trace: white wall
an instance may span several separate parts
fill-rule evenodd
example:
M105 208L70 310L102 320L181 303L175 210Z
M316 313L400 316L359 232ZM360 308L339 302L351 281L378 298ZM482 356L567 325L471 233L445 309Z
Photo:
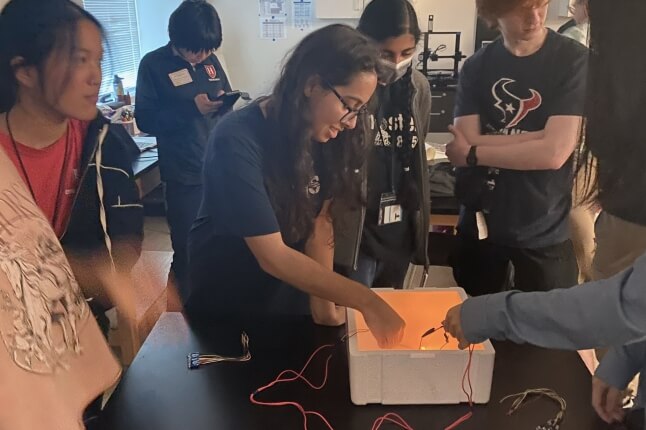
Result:
M570 0L553 0L550 4L546 24L547 26L555 30L557 30L559 27L570 19L569 17L564 17L560 16L560 12L565 8L567 11L567 6L570 2Z
M254 97L268 93L279 74L281 62L289 51L309 32L335 22L342 22L354 26L358 24L356 20L339 21L329 20L314 20L312 28L307 31L300 31L288 26L287 39L274 42L259 39L258 0L210 0L220 15L223 24L224 40L220 55L234 88L247 91ZM434 31L462 31L461 51L468 56L472 55L475 43L475 27L476 19L475 0L413 0L422 30L426 32L428 15L434 14ZM142 55L163 45L168 42L167 29L168 19L173 10L178 6L181 0L137 0ZM567 20L558 16L556 3L562 0L554 0L548 16L548 25L554 29ZM444 54L452 54L454 49L453 37L435 36L431 43L432 48L443 42L448 47ZM432 64L436 67L453 67L450 60ZM6 0L0 0L0 4Z
M288 39L275 42L259 39L258 6L258 0L210 0L222 18L224 32L223 53L231 79L236 88L250 92L253 97L265 94L270 90L278 75L281 62L290 49L297 44L306 33L288 27ZM429 12L435 15L435 31L463 31L462 50L467 55L472 55L475 42L475 0L417 0L413 2L417 10L422 30L426 31ZM310 31L335 22L342 22L354 26L358 24L356 20L339 21L329 20L315 20ZM451 38L449 50L454 49ZM444 43L442 39L439 43Z
M279 74L281 62L288 52L292 48L308 33L325 25L341 21L325 20L315 20L310 31L300 31L288 26L287 33L287 39L274 42L270 40L260 40L259 35L258 0L210 0L217 10L221 18L223 27L223 55L226 62L229 77L234 88L249 92L253 98L268 93L273 85ZM355 27L358 21L348 20L344 22Z
M171 14L178 6L182 0L136 0L139 24L140 46L142 58L147 53L156 49L168 43L168 22Z

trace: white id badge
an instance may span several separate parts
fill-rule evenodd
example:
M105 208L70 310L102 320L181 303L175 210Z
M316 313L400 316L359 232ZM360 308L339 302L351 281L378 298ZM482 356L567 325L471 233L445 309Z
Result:
M396 203L397 199L396 194L392 193L383 193L380 200L379 214L378 225L380 226L394 223L401 222L402 218L402 210L401 205Z
M483 212L482 211L478 211L477 213L476 211L476 224L478 232L478 238L479 240L483 240L488 238L488 228L486 220Z
M177 87L185 85L193 82L192 78L188 70L189 69L182 69L175 72L169 73L169 77L174 86Z

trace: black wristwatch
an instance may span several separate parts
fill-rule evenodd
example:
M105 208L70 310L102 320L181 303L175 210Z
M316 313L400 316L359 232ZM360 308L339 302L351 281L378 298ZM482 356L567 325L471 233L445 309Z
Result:
M473 145L475 146L471 146L466 159L467 165L468 166L474 167L478 165L478 161L476 153L477 146Z

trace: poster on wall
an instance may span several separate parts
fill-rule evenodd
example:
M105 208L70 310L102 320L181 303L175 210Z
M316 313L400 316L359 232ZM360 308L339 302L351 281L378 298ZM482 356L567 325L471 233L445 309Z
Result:
M282 17L265 18L261 17L260 20L260 38L264 40L270 40L274 41L287 38L286 29L287 25L286 18Z
M259 16L262 17L287 17L287 0L258 0L259 4Z
M287 4L288 0L258 0L259 12L260 39L276 41L282 39L286 39L287 35L286 31L287 23Z
M312 0L293 0L292 10L293 18L293 27L298 30L303 31L311 27L312 23Z

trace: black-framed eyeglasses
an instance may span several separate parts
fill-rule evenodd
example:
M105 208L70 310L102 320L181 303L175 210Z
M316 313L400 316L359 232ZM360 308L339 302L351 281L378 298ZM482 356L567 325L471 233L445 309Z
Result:
M360 115L364 115L367 111L367 105L363 105L357 109L351 107L332 85L328 81L323 80L323 82L333 93L338 99L342 104L347 111L345 115L341 117L340 122L347 122L351 121L356 118Z

